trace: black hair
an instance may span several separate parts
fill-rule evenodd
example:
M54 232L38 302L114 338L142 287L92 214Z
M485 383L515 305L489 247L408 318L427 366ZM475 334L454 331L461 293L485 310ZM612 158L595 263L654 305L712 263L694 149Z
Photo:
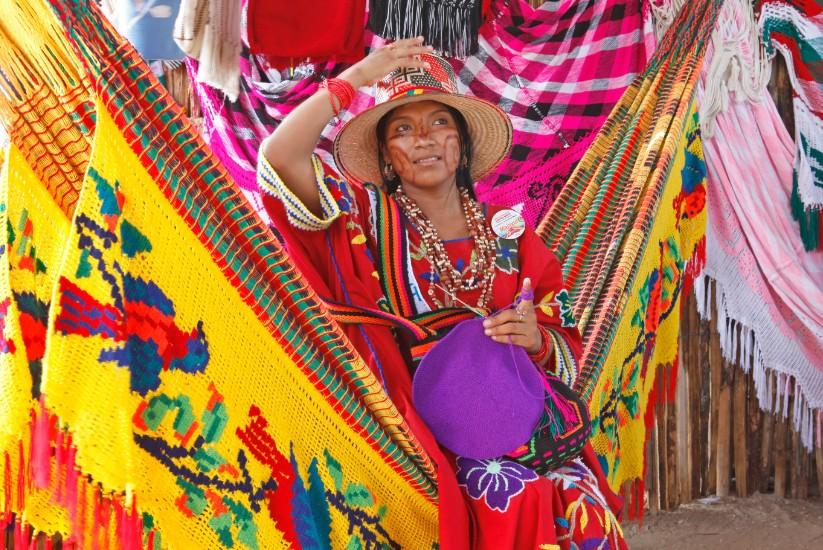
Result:
M472 198L476 198L474 191L474 182L471 176L471 166L473 158L473 145L466 120L460 111L448 105L444 105L454 119L459 135L461 147L460 161L456 174L456 184L459 189L466 189ZM385 143L385 135L388 124L394 109L383 115L376 126L378 150L378 164L385 189L390 194L394 194L401 182L399 177L395 174L391 179L386 176L385 170L386 162L383 156L383 147Z

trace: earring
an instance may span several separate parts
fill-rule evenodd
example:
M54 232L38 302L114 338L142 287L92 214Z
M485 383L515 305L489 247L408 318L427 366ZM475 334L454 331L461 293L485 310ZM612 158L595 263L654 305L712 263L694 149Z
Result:
M387 180L392 180L395 178L395 174L391 163L385 163L383 169L383 173Z

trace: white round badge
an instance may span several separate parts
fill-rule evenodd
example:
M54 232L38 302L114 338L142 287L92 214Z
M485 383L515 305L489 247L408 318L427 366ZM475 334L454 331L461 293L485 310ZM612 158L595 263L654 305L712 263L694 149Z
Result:
M525 232L525 220L519 213L511 209L505 209L497 212L492 218L491 225L494 232L497 236L503 239L517 239Z

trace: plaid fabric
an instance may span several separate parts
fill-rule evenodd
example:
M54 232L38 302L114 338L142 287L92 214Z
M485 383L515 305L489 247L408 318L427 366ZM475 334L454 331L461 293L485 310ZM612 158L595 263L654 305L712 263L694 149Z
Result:
M515 128L513 148L509 159L491 176L478 183L478 195L485 201L509 206L523 204L523 213L530 225L535 225L548 209L607 117L637 73L641 72L652 49L651 26L644 26L641 2L622 0L564 0L559 2L548 2L536 10L523 1L512 1L506 10L496 3L497 16L481 30L479 54L464 61L454 61L458 76L471 94L497 104L511 116Z
M494 102L511 116L514 124L514 148L508 160L491 176L478 184L478 193L483 200L508 206L525 203L523 214L533 226L546 211L612 109L652 51L653 36L650 25L644 25L640 0L560 1L535 10L520 0L505 5L502 1L493 4L494 15L481 31L479 53L465 60L453 62L464 92ZM231 104L218 93L196 81L197 63L190 60L188 64L204 112L206 139L241 186L254 193L254 176L259 144L294 107L317 90L320 79L343 70L343 65L304 65L291 72L272 69L265 60L244 50L241 62L241 92L238 101ZM369 91L363 89L351 107L341 115L341 123L373 104ZM319 145L321 158L330 163L331 142L341 124L329 125ZM379 38L369 35L365 39L373 47L383 43Z

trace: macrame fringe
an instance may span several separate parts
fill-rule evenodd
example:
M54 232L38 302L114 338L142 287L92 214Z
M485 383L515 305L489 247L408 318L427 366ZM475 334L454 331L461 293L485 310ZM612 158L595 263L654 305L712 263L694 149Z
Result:
M28 548L34 543L37 534L26 520L26 506L28 498L34 490L48 491L52 503L65 509L69 520L70 532L62 540L62 548L79 548L133 550L154 550L160 539L155 529L148 529L144 532L143 517L138 511L135 497L128 491L124 494L105 494L99 485L79 471L76 461L76 449L70 433L61 427L57 417L49 413L42 399L39 406L32 410L30 425L30 440L28 450L20 440L15 457L7 451L3 454L3 494L0 527L7 528L13 524L14 548ZM47 547L52 543L46 538ZM116 545L109 544L113 539ZM46 533L49 537L55 533Z
M383 38L395 40L424 36L426 44L431 45L446 56L464 58L476 53L478 48L478 33L483 21L483 11L484 3L479 0L369 0L368 28Z
M823 209L815 206L810 207L802 202L800 195L796 172L795 174L791 197L791 208L792 216L798 223L803 244L806 251L811 251L820 249L823 244Z
M711 296L715 295L717 316L716 325L718 330L722 355L728 362L738 364L745 373L753 372L757 398L761 409L771 414L780 414L784 419L789 417L789 397L794 396L791 412L793 428L800 434L804 447L811 452L816 446L823 446L820 423L823 419L823 409L814 409L810 406L806 397L796 378L767 367L764 363L755 331L743 322L729 316L727 307L725 290L717 287L719 283L702 274L696 282L694 289L700 318L711 320Z

